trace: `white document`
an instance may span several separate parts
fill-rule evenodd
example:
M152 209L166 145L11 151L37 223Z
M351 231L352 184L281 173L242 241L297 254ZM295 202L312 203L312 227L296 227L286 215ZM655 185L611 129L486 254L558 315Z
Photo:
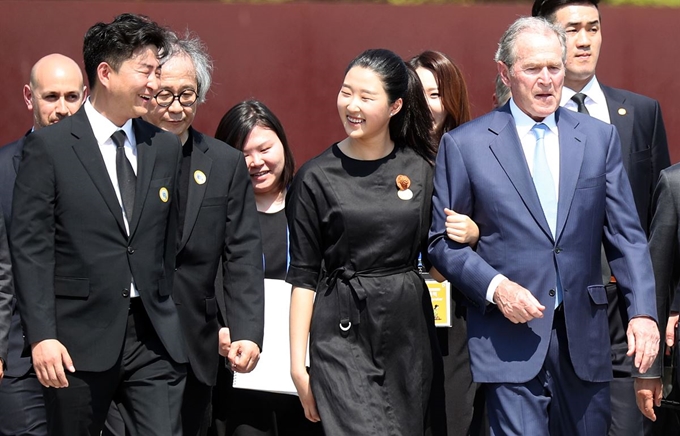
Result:
M290 374L289 314L292 286L283 280L265 279L265 312L263 350L256 368L248 374L234 373L233 382L233 387L238 388L298 395Z

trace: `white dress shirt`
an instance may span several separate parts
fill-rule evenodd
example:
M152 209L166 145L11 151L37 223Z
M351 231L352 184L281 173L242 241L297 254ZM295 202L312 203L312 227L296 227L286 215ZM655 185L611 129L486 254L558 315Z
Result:
M588 83L580 92L586 95L585 104L586 108L591 116L610 125L611 123L608 107L605 96L595 76L594 75ZM576 92L568 87L564 86L562 91L561 106L565 108L577 112L577 104L570 98L576 94Z
M136 175L137 173L137 145L131 119L126 122L122 127L118 127L107 118L95 109L88 98L84 104L84 108L101 153L110 179L117 197L121 210L127 234L129 235L130 232L128 219L124 210L118 182L116 166L116 146L111 137L114 132L118 130L123 130L126 135L126 140L124 145L125 153ZM134 278L132 279L130 294L131 298L140 296L134 284Z
M544 139L546 158L553 177L556 194L556 198L559 199L559 177L560 173L559 144L559 137L554 112L540 122L535 121L521 110L511 98L510 103L511 113L514 119L517 132L524 154L526 162L530 172L533 177L533 165L534 153L537 141L535 134L531 131L535 124L542 123L548 127ZM503 274L498 274L491 281L487 289L486 298L489 303L494 303L493 298L496 289L500 282L506 278Z

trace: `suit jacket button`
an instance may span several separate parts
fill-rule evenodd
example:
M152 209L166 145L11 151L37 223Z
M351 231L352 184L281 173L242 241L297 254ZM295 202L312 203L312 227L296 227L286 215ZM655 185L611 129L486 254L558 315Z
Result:
M126 287L125 289L123 289L122 293L122 297L123 297L127 298L129 295L129 291Z
M554 250L555 254L558 254L562 252L562 248L560 247L556 247Z
M127 246L127 250L128 254L133 254L135 251L133 247L129 246L128 248Z
M552 297L556 296L555 295L555 290L551 289L549 292L549 296Z

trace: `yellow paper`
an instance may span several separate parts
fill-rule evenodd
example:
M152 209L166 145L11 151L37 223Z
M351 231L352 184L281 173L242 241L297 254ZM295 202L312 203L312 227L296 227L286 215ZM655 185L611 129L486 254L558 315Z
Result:
M451 322L450 303L451 299L450 290L450 285L448 281L441 282L441 283L434 280L428 279L426 283L429 289L432 302L436 327L451 327Z

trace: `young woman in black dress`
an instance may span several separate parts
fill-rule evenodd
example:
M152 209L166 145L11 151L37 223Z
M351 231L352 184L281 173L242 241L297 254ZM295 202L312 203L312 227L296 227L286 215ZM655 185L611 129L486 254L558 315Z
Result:
M432 401L433 393L441 384L441 360L435 338L433 312L428 290L417 268L418 254L426 252L430 214L435 146L431 133L432 120L418 76L395 54L387 50L375 49L364 52L349 64L338 95L337 106L347 137L304 165L296 176L288 194L286 211L290 230L290 266L287 279L293 286L291 306L291 372L308 420L321 421L327 435L417 436L437 433L440 401ZM308 335L310 339L310 367L308 372L305 364Z
M288 230L285 212L285 198L287 186L291 183L295 168L294 160L283 128L277 117L262 103L256 100L248 100L235 105L223 117L214 136L244 153L254 190L261 228L265 267L265 278L284 280L288 267ZM299 399L291 395L231 388L231 373L223 368L214 399L214 433L221 436L323 436L321 425L306 420Z

